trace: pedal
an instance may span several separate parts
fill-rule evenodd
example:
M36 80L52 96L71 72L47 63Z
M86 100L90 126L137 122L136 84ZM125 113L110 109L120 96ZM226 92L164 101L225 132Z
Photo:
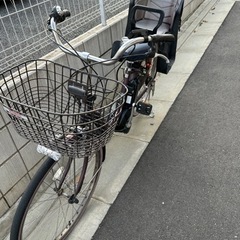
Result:
M146 115L150 115L152 111L152 105L148 103L140 102L138 102L136 106L136 111L141 114Z

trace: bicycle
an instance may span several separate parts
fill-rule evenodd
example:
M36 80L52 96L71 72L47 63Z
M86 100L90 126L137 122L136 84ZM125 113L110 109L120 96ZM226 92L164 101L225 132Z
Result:
M80 71L45 60L28 61L2 74L1 75L0 98L4 109L14 125L17 132L22 136L38 144L37 151L49 156L37 171L23 195L16 211L12 225L10 239L63 239L68 235L70 230L81 216L92 195L98 180L101 169L101 165L105 157L105 145L111 138L121 110L126 92L126 87L120 82ZM49 231L44 232L45 228Z
M169 59L163 54L157 53L159 44L165 42L173 42L175 38L173 34L153 34L149 35L149 31L140 29L131 31L132 37L114 43L111 59L104 59L88 54L90 53L76 51L70 44L66 47L61 41L61 36L56 27L58 23L63 21L71 14L57 6L53 8L48 24L49 29L52 33L56 42L61 50L82 60L86 67L79 70L74 69L45 60L38 60L31 62L27 62L1 75L3 82L0 87L0 98L3 106L20 135L38 144L38 151L48 156L31 181L22 197L15 214L11 229L10 240L31 239L66 239L75 225L81 218L94 191L100 174L102 164L105 159L106 144L111 138L114 131L128 134L135 109L139 114L149 115L153 109L149 103L150 93L154 91L157 58L161 58L169 64ZM121 61L120 68L126 60L127 64L123 81L109 79L91 73L93 64L111 65Z

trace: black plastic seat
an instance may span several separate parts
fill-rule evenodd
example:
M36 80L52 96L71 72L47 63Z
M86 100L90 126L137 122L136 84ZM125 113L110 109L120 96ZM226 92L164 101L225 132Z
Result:
M184 0L130 0L129 9L128 19L125 36L128 36L132 30L139 29L147 29L149 34L159 34L170 33L175 36L175 41L170 43L160 43L158 52L165 55L170 59L170 63L168 64L162 59L158 57L157 71L163 73L167 74L171 68L175 60L176 53L178 34L181 24L181 18L184 4Z

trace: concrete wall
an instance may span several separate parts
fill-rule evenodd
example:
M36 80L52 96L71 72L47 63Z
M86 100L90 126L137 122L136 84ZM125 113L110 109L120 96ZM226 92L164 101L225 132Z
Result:
M0 159L0 217L4 215L0 221L0 229L3 229L4 223L4 219L8 219L12 217L8 210L13 206L24 190L41 162L43 160L43 156L35 151L36 145L28 141L17 135L5 112L0 108L0 150L1 154ZM114 40L119 39L123 36L125 31L127 11L126 11L110 19L106 27L98 26L74 40L70 43L78 50L82 50L90 52L94 55L104 55L109 49L109 47ZM77 59L62 54L59 50L55 50L43 58L51 59L56 62L65 64L66 65L70 65L74 68L80 68L81 62ZM187 19L198 7L205 0L185 0L185 5L183 13L183 21ZM98 67L98 71L105 73L109 69ZM0 240L3 236L3 231L0 235ZM110 77L114 77L114 73L111 74Z

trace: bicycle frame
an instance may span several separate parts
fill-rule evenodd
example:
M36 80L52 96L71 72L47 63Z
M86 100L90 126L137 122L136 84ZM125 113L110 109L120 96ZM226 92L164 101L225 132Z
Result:
M159 57L165 60L167 64L171 61L164 55L158 53L153 45L157 45L157 43L167 41L173 41L174 39L173 35L169 34L165 34L159 35L156 34L147 36L146 34L142 35L144 31L134 37L130 39L123 37L125 39L121 42L117 41L119 43L118 50L115 52L113 57L109 59L105 59L98 57L94 56L87 52L79 52L72 48L64 46L59 37L59 34L56 27L57 23L62 21L65 19L64 12L67 18L70 14L67 10L63 10L55 8L50 16L49 25L49 29L53 34L55 41L61 50L66 53L76 57L88 63L98 63L104 65L112 65L121 60L127 60L127 66L124 73L124 77L122 81L128 88L128 93L115 131L119 132L128 133L131 126L132 119L133 115L133 110L140 98L148 91L148 99L150 94L151 89L154 89L154 79L148 80L149 76L149 72L152 67L152 62L155 57ZM139 46L139 44L144 43L146 44L148 42L152 42L151 47L152 45L153 49L149 48L154 52L154 56L140 51L141 58L131 59L131 57L134 53L136 47L132 46ZM147 115L149 115L152 107L142 103L141 109L137 112ZM145 85L145 89L139 93L139 90ZM146 63L146 67L140 65L145 61ZM154 37L158 39L157 41L154 41ZM123 55L127 53L127 57ZM148 48L142 48L146 50Z
M128 133L131 127L134 114L134 110L141 114L146 115L150 115L152 112L152 106L146 102L149 100L151 91L154 92L155 80L149 74L152 67L152 63L155 57L151 58L148 58L142 61L134 62L128 60L124 72L124 78L123 83L128 87L128 91L125 102L123 106L122 112L115 130L117 132ZM142 66L143 63L146 63L146 67ZM138 103L141 101L141 104Z

